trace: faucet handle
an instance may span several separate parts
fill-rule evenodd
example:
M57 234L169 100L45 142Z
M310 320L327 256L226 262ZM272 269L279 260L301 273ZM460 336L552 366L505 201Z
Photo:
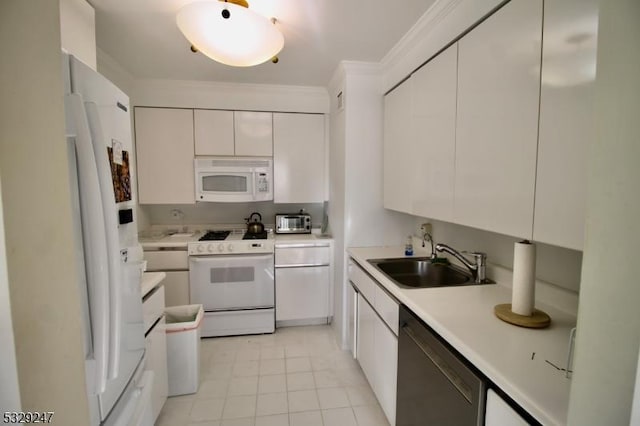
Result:
M462 253L472 256L475 260L476 261L476 265L484 265L486 264L487 254L483 252L469 251L462 251Z

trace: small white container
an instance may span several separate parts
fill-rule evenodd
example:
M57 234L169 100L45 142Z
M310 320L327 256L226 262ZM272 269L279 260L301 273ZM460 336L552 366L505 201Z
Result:
M185 305L165 308L166 320L168 387L168 395L173 396L197 393L199 383L201 325L204 314L203 305L199 304Z

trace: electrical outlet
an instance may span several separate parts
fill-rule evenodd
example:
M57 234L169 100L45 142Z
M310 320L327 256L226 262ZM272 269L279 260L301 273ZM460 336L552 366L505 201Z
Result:
M426 234L432 234L432 225L429 223L423 223L420 228L423 235Z

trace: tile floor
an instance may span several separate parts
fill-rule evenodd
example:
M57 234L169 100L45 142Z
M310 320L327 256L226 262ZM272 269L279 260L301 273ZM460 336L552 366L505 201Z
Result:
M338 349L331 326L317 326L280 328L272 335L244 336L202 339L201 352L200 387L196 394L168 398L155 426L385 426L389 425L359 366L349 353Z

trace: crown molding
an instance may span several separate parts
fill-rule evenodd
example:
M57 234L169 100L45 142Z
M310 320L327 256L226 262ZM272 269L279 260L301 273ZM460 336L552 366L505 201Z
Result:
M430 32L465 0L437 0L419 19L410 29L383 58L380 62L382 69L387 69L399 59L407 55L418 41L427 37Z

